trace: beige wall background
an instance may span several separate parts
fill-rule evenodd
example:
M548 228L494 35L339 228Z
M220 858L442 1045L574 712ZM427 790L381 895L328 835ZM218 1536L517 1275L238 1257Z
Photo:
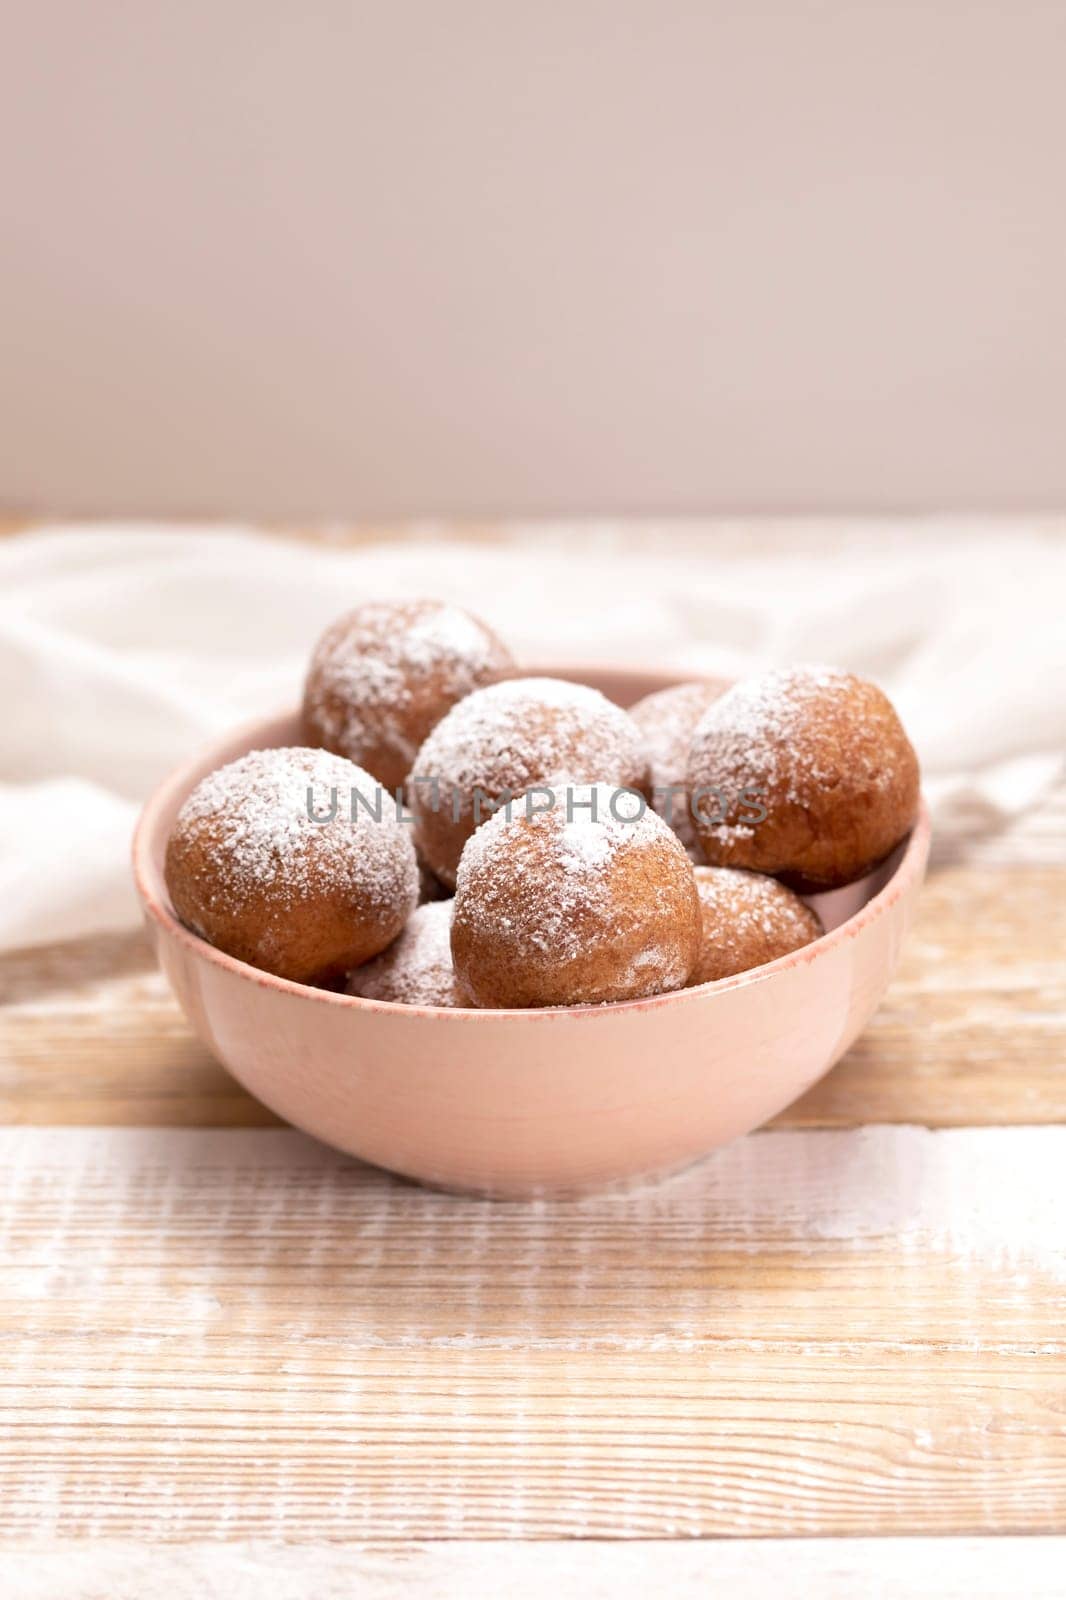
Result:
M227 512L291 516L525 512L1061 507L1066 504L1066 4L1022 0L872 4L567 0L362 4L243 0L37 2L8 9L0 99L2 184L0 505L71 512Z

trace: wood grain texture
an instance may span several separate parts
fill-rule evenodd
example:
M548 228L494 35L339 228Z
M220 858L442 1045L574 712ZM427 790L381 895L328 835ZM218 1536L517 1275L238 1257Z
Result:
M290 1131L6 1130L0 1137L0 1337L4 1345L0 1534L7 1538L51 1536L162 1540L255 1538L395 1542L425 1539L1056 1531L1066 1515L1066 1285L1058 1208L1066 1129L950 1130L888 1129L752 1135L667 1184L567 1201L501 1204L432 1194L355 1164Z
M780 1117L777 1126L849 1126L871 1121L915 1122L933 1126L1059 1122L1066 1116L1066 975L1060 953L1066 946L1066 867L964 865L941 868L928 880L900 972L871 1024L836 1070ZM10 954L0 961L0 1121L9 1123L204 1126L264 1126L275 1120L234 1082L195 1039L159 974L143 936L132 934Z

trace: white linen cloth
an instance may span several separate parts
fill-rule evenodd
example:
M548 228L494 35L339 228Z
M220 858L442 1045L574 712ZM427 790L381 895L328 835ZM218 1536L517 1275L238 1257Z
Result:
M682 674L740 673L783 661L833 662L877 678L893 698L922 758L925 784L942 827L976 814L990 826L1030 805L1056 776L1066 741L1066 543L1055 524L1035 529L953 520L917 524L712 523L639 530L598 524L510 529L503 542L458 544L415 529L410 538L351 548L285 540L239 529L115 526L53 527L0 542L0 949L133 925L138 915L129 881L128 840L139 802L167 771L231 724L297 703L308 653L333 616L370 596L430 595L466 604L495 625L522 662L601 661L675 668Z

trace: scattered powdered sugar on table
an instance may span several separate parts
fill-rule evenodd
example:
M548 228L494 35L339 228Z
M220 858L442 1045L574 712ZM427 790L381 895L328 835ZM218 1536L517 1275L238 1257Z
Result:
M490 793L519 793L534 784L549 783L567 777L579 782L614 781L621 784L642 782L648 763L639 731L626 713L593 688L547 677L505 680L475 691L452 708L433 730L421 749L417 777L439 780L447 804L449 790L468 792L478 785ZM429 803L425 792L420 797L422 806Z
M350 995L402 1004L424 1006L457 1006L468 1004L461 996L456 984L450 944L453 901L443 900L423 904L411 916L399 936L387 950L349 975L347 990Z
M179 811L174 830L175 839L200 838L222 892L231 897L269 892L276 899L301 897L358 882L370 904L386 906L417 892L417 868L409 830L396 819L395 802L368 773L344 758L321 749L284 747L254 751L212 772L197 785ZM362 798L353 806L353 792Z

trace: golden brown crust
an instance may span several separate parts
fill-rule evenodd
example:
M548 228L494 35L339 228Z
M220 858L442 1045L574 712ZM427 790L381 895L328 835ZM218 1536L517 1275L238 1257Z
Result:
M694 733L687 774L701 843L708 863L770 873L801 893L826 890L850 883L876 867L909 832L917 816L919 793L918 761L891 702L874 684L835 669L801 668L775 671L737 684L707 710Z
M177 818L166 848L165 879L176 914L187 926L217 948L264 971L298 982L325 982L377 954L398 934L417 899L418 876L410 829L397 821L385 802L380 823L363 811L352 822L348 795L353 784L369 796L375 781L352 764L326 751L297 749L257 751L211 774L192 792ZM324 816L332 788L339 797L335 820L313 824L306 815L308 786Z
M733 976L784 956L822 936L824 930L818 915L796 894L773 877L726 868L696 867L695 878L700 901L702 930L700 955L690 980L690 986Z
M610 785L574 789L574 817L568 823L564 804L530 817L518 806L509 821L501 811L468 841L460 865L452 928L452 952L458 977L480 1007L508 1008L583 1005L634 999L684 986L698 956L701 922L693 870L682 846L663 821L647 809L638 821L617 821L609 810ZM598 801L598 819L593 822L583 804L595 791ZM621 801L622 812L633 816L632 795Z
M560 791L567 781L586 784L601 781L623 787L643 788L647 775L647 760L639 730L626 713L593 688L550 678L515 678L473 693L454 707L432 732L416 758L408 791L419 855L441 882L453 889L460 857L467 839L492 815L495 803L508 795L516 797L541 784Z
M326 631L313 652L304 693L302 720L306 742L342 754L374 775L385 786L394 790L407 778L415 754L435 724L464 696L511 673L514 663L509 651L487 625L461 608L434 601L372 601L342 616Z

